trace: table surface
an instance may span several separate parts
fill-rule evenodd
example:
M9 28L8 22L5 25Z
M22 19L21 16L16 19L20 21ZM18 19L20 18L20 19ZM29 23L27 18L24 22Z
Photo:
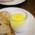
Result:
M35 16L35 0L26 0L26 1L18 5L13 5L9 6L11 5L7 6L3 5L0 4L0 9L6 7L19 7L25 9L31 13Z

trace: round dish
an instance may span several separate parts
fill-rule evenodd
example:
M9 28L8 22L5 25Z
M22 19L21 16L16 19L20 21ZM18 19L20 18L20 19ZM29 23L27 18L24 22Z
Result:
M14 1L6 2L1 2L0 4L7 5L14 5L19 4L27 0L12 0Z
M34 16L30 13L24 9L19 8L15 7L7 7L9 8L4 8L0 10L1 11L5 11L9 12L9 15L13 13L14 12L15 14L16 10L18 12L20 12L18 11L23 12L27 14L27 17L24 23L26 24L23 25L19 28L13 28L12 23L11 24L11 25L15 32L15 35L32 35L34 33L32 33L34 30L34 25L35 27L34 22Z

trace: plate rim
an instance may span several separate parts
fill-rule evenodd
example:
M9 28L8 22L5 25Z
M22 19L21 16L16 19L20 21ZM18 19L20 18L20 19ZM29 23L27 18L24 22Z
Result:
M11 9L11 8L15 9L19 9L20 11L20 9L25 11L29 14L30 14L34 17L32 13L31 14L28 10L18 7L8 7L0 9L0 11L4 11L6 9Z

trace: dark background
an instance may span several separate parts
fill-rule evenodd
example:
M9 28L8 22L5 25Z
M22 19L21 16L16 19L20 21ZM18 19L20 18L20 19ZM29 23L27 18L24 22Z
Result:
M26 1L20 4L16 5L8 5L10 6L2 5L0 3L0 10L1 8L10 7L19 7L25 9L31 13L35 16L35 0L26 0Z

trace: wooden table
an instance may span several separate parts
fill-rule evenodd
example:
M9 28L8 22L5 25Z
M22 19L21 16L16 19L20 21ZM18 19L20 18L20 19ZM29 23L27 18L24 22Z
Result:
M0 5L0 8L9 7L19 7L25 9L31 13L35 16L35 0L26 0L26 2L24 2L18 5L12 5L10 6Z

